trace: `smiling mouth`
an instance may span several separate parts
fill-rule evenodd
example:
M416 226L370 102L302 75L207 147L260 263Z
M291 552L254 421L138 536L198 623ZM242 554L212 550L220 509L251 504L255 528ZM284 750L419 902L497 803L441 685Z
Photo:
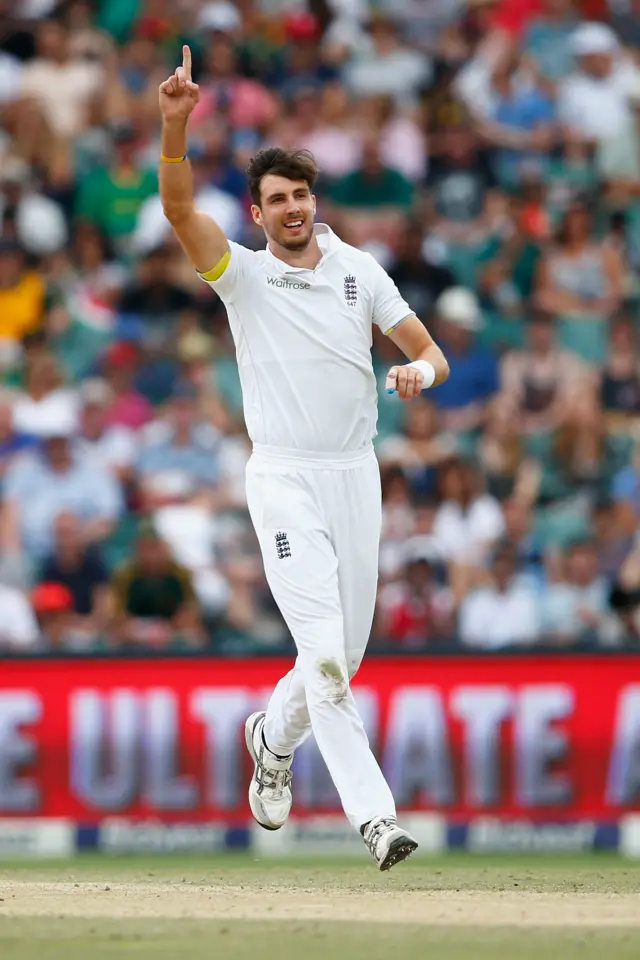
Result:
M304 223L303 219L297 218L299 219L292 220L285 223L285 228L289 230L296 230L301 228Z

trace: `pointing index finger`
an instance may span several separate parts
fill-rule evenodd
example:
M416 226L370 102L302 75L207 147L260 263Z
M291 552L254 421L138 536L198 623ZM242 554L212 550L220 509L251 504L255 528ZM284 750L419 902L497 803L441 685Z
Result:
M192 78L192 60L190 47L187 45L183 45L183 68L185 75L185 79L190 82Z

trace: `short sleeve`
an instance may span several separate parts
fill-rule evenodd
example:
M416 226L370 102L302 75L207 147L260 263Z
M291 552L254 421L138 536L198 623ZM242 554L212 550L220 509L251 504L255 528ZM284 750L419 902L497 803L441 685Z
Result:
M245 247L232 241L228 241L228 251L218 264L214 265L208 272L199 275L218 295L224 303L230 303L237 299L239 293L244 286L253 266L256 254Z
M401 295L396 285L386 272L372 256L370 258L373 286L373 312L372 317L373 321L385 334L389 334L392 330L404 320L415 313Z

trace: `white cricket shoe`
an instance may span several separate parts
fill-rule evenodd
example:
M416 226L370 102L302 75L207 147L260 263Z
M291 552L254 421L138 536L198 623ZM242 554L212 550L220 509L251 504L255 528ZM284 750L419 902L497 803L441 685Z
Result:
M396 818L391 816L375 818L364 827L363 838L366 845L381 871L386 871L399 862L408 858L418 847L417 841L405 830L398 826Z
M254 762L254 772L250 783L248 795L252 815L259 825L268 830L279 830L287 820L292 806L291 773L292 755L284 759L279 759L265 745L262 733L266 714L258 711L248 718L245 725L245 737L247 748Z

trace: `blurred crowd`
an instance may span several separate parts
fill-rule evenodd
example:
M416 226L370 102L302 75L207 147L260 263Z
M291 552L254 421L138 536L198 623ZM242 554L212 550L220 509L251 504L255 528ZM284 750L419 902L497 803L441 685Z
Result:
M189 149L198 202L232 238L258 249L265 239L251 221L244 168L257 147L272 144L310 149L319 161L318 219L377 257L442 347L453 371L448 383L408 405L382 390L388 367L399 359L392 342L375 334L372 354L380 386L377 449L382 468L384 524L373 648L399 650L533 646L639 647L640 632L640 2L632 0L0 0L0 650L212 649L229 654L291 646L289 636L267 587L246 508L243 473L249 454L233 348L223 306L185 261L164 218L158 193L159 117L156 89L180 61L182 43L190 43L202 98L191 120Z

